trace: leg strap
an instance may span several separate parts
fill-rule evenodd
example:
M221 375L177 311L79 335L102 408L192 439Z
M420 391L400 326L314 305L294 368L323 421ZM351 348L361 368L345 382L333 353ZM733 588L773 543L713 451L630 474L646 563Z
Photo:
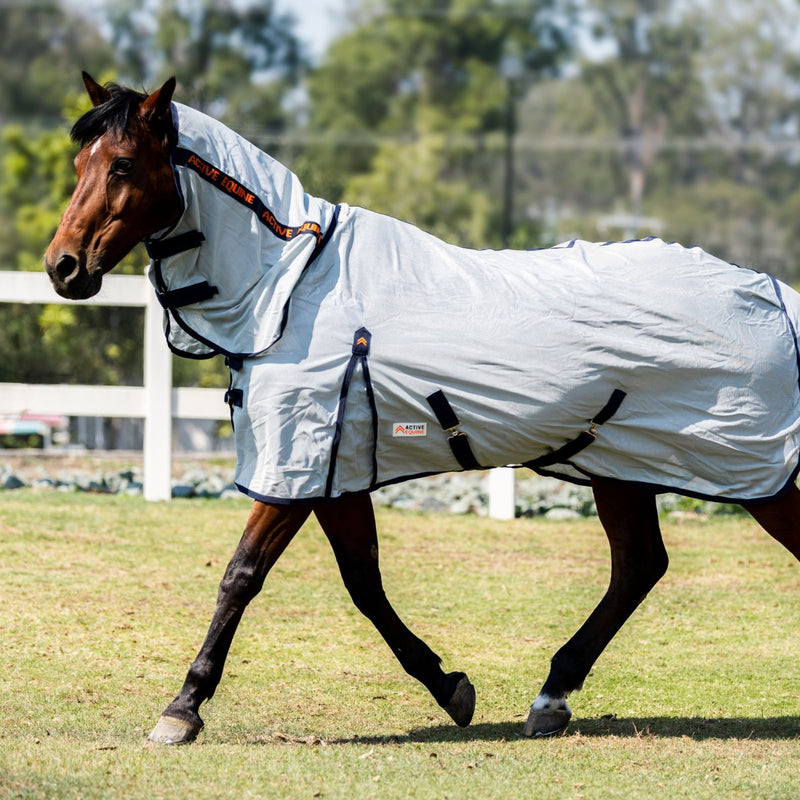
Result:
M523 463L524 467L534 469L546 467L556 464L562 464L567 462L578 453L594 442L597 436L597 428L605 423L616 413L627 393L619 389L615 389L606 405L591 419L589 428L581 433L574 439L552 452L533 460Z
M463 470L476 470L485 469L479 463L471 449L468 437L464 432L457 430L461 423L442 390L438 390L426 398L443 429L449 434L448 443L454 456Z

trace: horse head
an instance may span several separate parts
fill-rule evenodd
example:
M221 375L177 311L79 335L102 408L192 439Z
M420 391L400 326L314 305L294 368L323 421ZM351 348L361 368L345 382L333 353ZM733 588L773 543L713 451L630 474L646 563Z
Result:
M45 267L57 293L71 299L84 299L95 295L101 287L103 275L112 269L143 239L173 224L180 216L182 204L170 160L169 140L173 133L171 102L176 80L170 77L158 91L145 94L111 84L103 88L84 71L83 80L94 107L75 123L70 135L83 146L75 159L77 184L45 257Z

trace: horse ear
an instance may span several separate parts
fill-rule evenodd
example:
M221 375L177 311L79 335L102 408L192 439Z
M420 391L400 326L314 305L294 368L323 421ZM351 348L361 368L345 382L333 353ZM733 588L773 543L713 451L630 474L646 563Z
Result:
M143 118L149 121L162 119L168 115L173 94L176 87L176 81L175 77L171 77L163 84L161 88L155 91L151 94L143 101L140 109L140 113Z
M85 87L94 106L100 105L110 99L111 95L109 91L98 83L84 70L82 76Z

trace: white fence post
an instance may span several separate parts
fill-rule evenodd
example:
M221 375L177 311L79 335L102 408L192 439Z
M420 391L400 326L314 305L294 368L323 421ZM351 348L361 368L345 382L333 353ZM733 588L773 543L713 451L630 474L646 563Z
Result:
M501 467L490 470L487 475L489 499L489 516L494 519L505 520L515 519L515 468Z
M172 368L171 353L165 344L162 329L163 312L153 292L148 292L145 310L144 335L144 377L145 399L144 417L143 474L144 497L148 500L169 500L171 496L172 418Z

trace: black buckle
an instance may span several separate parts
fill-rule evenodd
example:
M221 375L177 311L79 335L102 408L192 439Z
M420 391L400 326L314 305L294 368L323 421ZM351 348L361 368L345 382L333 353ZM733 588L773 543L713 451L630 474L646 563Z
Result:
M243 407L243 389L228 389L225 394L224 401L230 406Z

